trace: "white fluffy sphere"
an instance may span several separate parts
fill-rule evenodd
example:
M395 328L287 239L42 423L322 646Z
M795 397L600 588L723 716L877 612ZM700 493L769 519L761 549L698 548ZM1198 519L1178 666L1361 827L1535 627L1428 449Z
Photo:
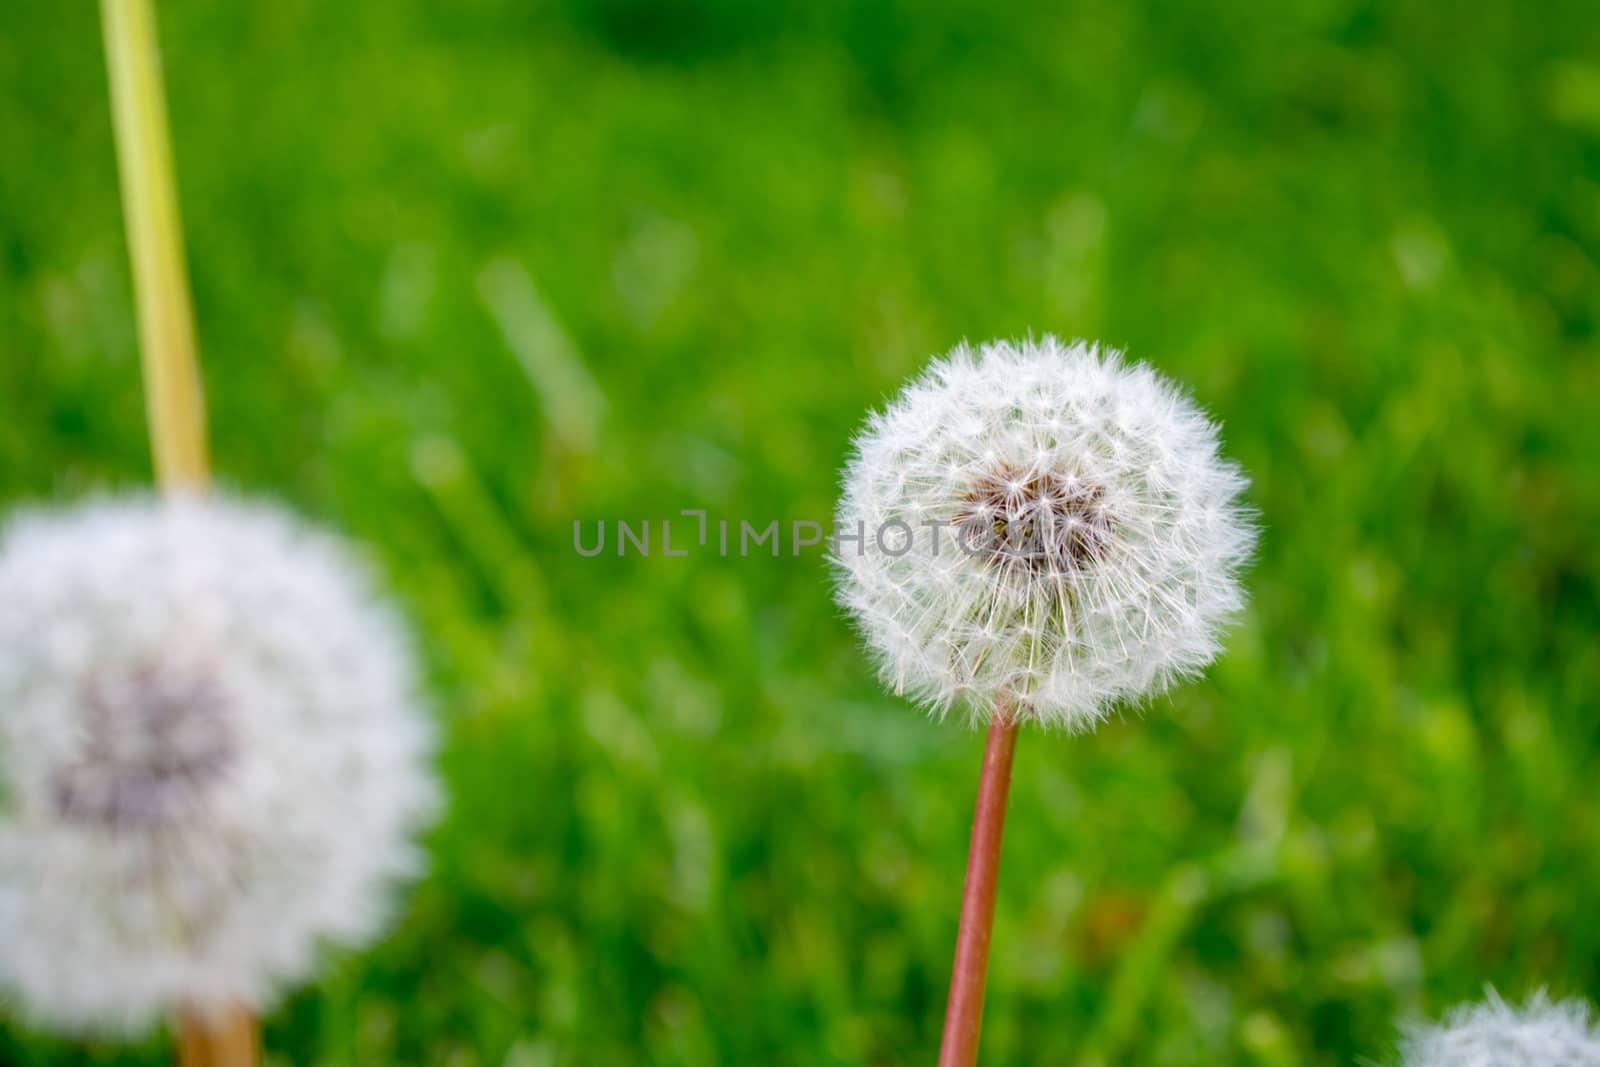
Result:
M356 946L380 932L396 881L416 874L423 861L413 835L437 807L429 724L420 705L412 651L400 619L379 599L366 569L341 542L272 506L214 497L170 500L139 496L22 514L0 538L0 991L41 1022L77 1030L129 1030L181 1009L207 1011L238 1002L258 1010L313 971L323 943Z
M847 467L832 549L840 603L855 617L887 683L942 712L959 701L981 720L999 703L1045 725L1089 729L1118 701L1136 700L1204 667L1219 651L1219 630L1243 605L1237 574L1253 547L1254 535L1238 497L1247 484L1238 467L1220 456L1217 427L1181 392L1142 364L1125 364L1117 353L1048 337L1038 342L985 344L975 353L964 345L930 366L860 432Z
M1542 991L1532 996L1521 1010L1508 1006L1491 988L1485 1003L1460 1006L1450 1013L1442 1025L1414 1029L1403 1047L1404 1067L1600 1067L1600 1029L1591 1021L1589 1005L1576 999L1552 1003Z

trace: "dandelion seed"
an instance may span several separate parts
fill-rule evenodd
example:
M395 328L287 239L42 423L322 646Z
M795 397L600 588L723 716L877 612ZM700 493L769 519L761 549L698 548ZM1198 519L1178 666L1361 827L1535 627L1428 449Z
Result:
M1077 731L1094 727L1116 703L1138 700L1202 669L1219 651L1219 631L1244 603L1237 575L1255 542L1239 497L1246 483L1238 467L1220 456L1217 428L1180 392L1145 366L1124 364L1118 353L1047 339L958 348L913 381L856 437L836 521L839 531L951 526L957 552L941 557L936 536L917 541L912 552L883 552L869 535L852 547L837 537L831 549L839 601L854 617L887 685L943 713L959 703L990 728L978 793L940 1061L941 1067L970 1067L976 1059L1006 801L1018 726L1026 720Z
M0 855L0 991L40 1021L77 1031L132 1031L172 1015L262 1008L312 972L322 943L356 947L379 933L394 886L423 865L413 836L438 803L428 764L432 735L419 703L411 651L399 617L376 597L367 573L341 542L270 506L222 498L136 496L20 515L0 537Z
M1593 1019L1590 1006L1580 998L1553 1002L1542 990L1532 995L1520 1010L1509 1005L1491 988L1483 1003L1459 1006L1447 1015L1442 1024L1412 1028L1402 1046L1403 1067L1600 1067L1600 1025Z
M979 720L1006 701L1024 718L1073 730L1091 728L1118 702L1138 700L1202 669L1219 651L1219 632L1244 603L1237 575L1255 540L1238 497L1247 483L1236 465L1219 456L1217 427L1175 388L1145 366L1125 364L1117 353L1048 338L1036 343L985 345L975 353L963 346L928 369L866 425L845 472L838 522L842 530L939 521L951 528L942 559L924 535L903 555L838 545L833 553L840 602L856 619L886 679L941 713L962 701Z

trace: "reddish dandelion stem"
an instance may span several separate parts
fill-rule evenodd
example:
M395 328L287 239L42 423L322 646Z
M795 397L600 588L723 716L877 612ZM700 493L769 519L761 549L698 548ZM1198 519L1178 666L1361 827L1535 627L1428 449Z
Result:
M991 721L978 790L957 941L938 1067L973 1067L977 1058L1003 832L1018 726L1010 708L1000 704Z

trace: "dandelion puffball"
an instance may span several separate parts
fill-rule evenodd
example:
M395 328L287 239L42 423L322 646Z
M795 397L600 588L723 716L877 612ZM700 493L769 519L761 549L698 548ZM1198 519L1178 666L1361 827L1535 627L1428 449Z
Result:
M311 976L322 943L354 947L380 931L396 881L417 873L423 859L412 837L436 807L429 726L420 706L411 648L399 619L376 595L367 571L341 542L270 506L216 497L163 500L140 496L22 514L0 538L0 991L39 1021L74 1030L134 1030L174 1011L216 1012L236 1003L259 1011L287 987Z
M1089 729L1118 701L1136 700L1204 667L1219 651L1219 631L1244 603L1237 576L1255 541L1240 495L1247 483L1238 467L1219 455L1218 429L1183 393L1142 364L1126 364L1116 352L1047 337L1037 342L985 344L975 353L964 345L930 366L860 432L845 471L832 551L840 601L858 623L887 683L942 712L959 701L981 720L999 703L1043 724Z
M1589 1004L1577 999L1552 1003L1542 991L1536 994L1519 1010L1506 1004L1491 988L1485 1003L1461 1006L1449 1014L1442 1025L1413 1029L1403 1047L1403 1067L1600 1067L1600 1026L1591 1020Z

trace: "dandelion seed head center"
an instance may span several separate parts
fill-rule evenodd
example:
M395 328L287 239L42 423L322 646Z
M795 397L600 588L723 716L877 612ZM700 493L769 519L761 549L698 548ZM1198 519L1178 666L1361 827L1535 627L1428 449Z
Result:
M971 481L958 506L955 524L967 551L997 567L1017 568L1033 576L1080 572L1106 558L1117 526L1103 486L1077 473L1000 464L990 468Z
M205 791L225 774L236 758L236 740L223 687L217 673L196 662L183 665L145 663L128 670L94 672L84 680L81 693L81 740L75 756L54 776L54 798L61 816L88 823L114 827L148 826L168 821L199 803Z

